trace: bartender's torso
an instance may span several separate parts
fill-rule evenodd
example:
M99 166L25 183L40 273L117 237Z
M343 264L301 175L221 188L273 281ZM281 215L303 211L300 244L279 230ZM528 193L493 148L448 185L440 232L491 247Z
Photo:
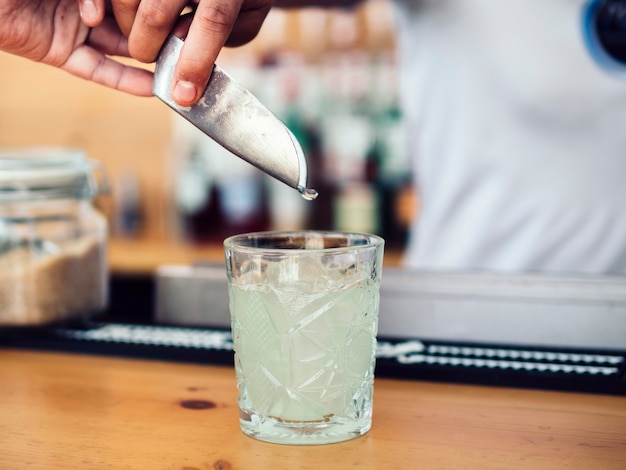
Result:
M416 180L422 203L408 251L407 265L429 269L479 269L513 271L626 272L626 80L609 75L593 62L583 44L580 20L582 0L398 0L399 43L403 72L401 82L404 111L415 139L412 143Z

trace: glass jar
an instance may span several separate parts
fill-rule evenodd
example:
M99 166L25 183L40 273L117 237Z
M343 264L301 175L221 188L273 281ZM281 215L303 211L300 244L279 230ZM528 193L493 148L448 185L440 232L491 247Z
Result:
M87 158L82 151L63 148L28 148L24 149L0 149L0 325L24 326L49 324L63 320L85 318L101 310L106 306L108 293L107 234L106 218L93 205L94 198L106 188L106 177L98 163Z

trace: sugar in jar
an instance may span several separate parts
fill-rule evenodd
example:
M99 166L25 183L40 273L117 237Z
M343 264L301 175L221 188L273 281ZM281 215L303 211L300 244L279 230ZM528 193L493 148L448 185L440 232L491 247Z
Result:
M104 190L106 179L102 167L78 149L38 148L0 149L0 326L20 326L43 325L66 320L86 318L104 309L107 303L108 274L107 263L107 220L93 205L95 197Z

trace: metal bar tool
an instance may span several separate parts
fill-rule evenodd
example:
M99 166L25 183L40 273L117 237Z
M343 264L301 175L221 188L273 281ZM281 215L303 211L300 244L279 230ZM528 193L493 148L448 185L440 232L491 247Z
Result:
M171 92L174 69L184 41L171 34L163 47L156 62L153 94L215 141L234 154L282 182L296 189L307 199L313 199L318 195L315 190L307 188L307 167L303 150L291 131L249 91L234 80L224 71L215 64L207 87L198 103L189 107L181 107L172 99Z

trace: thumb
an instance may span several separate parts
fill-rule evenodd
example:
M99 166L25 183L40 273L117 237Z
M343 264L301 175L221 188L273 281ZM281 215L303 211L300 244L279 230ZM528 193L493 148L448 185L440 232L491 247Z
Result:
M98 26L103 21L105 14L105 0L78 0L80 14L82 22L87 26L92 27Z

